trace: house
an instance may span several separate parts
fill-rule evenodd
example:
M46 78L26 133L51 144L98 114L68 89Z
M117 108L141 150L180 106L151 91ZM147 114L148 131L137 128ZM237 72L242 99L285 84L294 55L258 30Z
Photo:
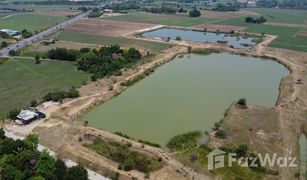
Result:
M0 32L2 36L11 37L20 35L21 33L17 31L9 29L1 29Z
M45 118L45 114L38 111L26 110L21 110L21 111L17 116L18 120L21 121L22 124L28 124L35 120L43 118Z

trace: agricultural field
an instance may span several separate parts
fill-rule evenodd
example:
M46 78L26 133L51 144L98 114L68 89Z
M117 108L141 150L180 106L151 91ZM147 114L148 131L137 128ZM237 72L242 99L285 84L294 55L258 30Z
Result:
M151 28L157 25L142 23L137 23L113 21L107 20L96 19L90 18L92 19L86 19L75 23L66 29L69 31L79 32L84 33L95 35L109 36L113 36L115 37L132 33L139 30L150 28Z
M250 11L253 11L260 14L266 18L267 18L268 21L273 22L285 23L294 24L303 24L307 25L307 18L306 20L307 15L307 11L305 10L300 10L282 9L271 9L261 8L258 8L254 9L250 9Z
M69 90L73 86L79 86L85 81L89 80L89 75L84 72L76 70L76 69L73 63L60 61L41 61L41 64L35 64L33 60L23 59L17 58L15 59L8 60L1 64L0 65L0 118L6 116L8 112L14 108L24 108L29 106L31 101L35 99L39 101L45 95L51 90L57 89L62 90Z
M150 51L154 52L158 52L162 50L170 47L170 45L168 44L161 43L148 41L133 39L122 37L115 37L105 36L93 35L84 33L68 31L66 31L59 33L56 37L56 39L65 41L69 41L83 43L91 44L104 45L111 45L118 44L122 46L127 48L132 47L134 47L138 49Z
M74 5L43 5L25 4L19 4L15 5L11 4L13 5L8 5L7 7L18 9L25 9L27 11L42 12L59 11L77 10L77 9L82 6Z
M68 18L66 17L44 16L32 14L20 14L16 15L13 15L6 18L0 19L0 29L14 29L12 30L23 31L21 30L26 29L29 31L33 32L37 30L40 31L55 25L64 21Z
M239 17L239 18L223 20L218 22L216 22L216 24L223 25L231 25L235 26L246 27L245 31L247 32L254 33L263 33L267 34L276 35L279 37L268 46L273 47L281 48L300 51L307 51L307 37L302 35L302 32L306 31L307 27L301 26L304 24L300 24L300 26L296 26L289 24L281 24L287 22L282 16L279 21L277 17L275 20L276 24L278 21L280 23L275 25L271 24L251 24L245 23L245 17ZM303 22L298 19L295 20L298 22ZM294 18L293 14L292 18Z
M214 22L215 21L219 19L202 17L198 18L193 18L189 17L186 15L175 15L157 14L141 12L131 12L130 14L118 16L108 17L102 18L104 19L120 21L124 21L142 23L158 24L174 26L183 26L185 27Z

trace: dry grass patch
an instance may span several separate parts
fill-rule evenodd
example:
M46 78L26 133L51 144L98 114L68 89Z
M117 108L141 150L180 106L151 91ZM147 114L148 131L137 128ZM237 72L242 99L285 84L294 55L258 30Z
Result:
M70 31L85 33L94 35L113 36L113 37L118 36L129 34L139 30L148 28L156 26L155 25L143 23L122 22L106 20L96 19L85 19L87 20L82 20L74 24L68 28L66 28Z
M42 12L38 13L38 15L47 16L61 17L74 16L78 15L81 13L78 11L53 11L49 12Z

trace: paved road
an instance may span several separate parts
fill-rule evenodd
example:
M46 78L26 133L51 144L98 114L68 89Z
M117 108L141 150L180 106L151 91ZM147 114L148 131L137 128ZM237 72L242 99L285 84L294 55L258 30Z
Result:
M3 49L1 50L0 51L0 57L2 57L8 55L9 51L13 50L17 50L20 49L37 41L43 39L47 36L56 32L59 30L80 20L83 18L88 17L90 11L88 11L84 13L77 16L62 23L48 29L37 34L26 39L24 39Z

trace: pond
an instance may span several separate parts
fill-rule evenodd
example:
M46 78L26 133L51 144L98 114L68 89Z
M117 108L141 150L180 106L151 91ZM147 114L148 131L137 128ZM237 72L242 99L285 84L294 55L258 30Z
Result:
M219 121L223 116L224 111L228 108L230 104L240 98L245 97L248 103L256 104L266 106L273 106L277 100L281 78L289 74L288 70L282 65L270 60L226 54L213 54L206 56L194 54L188 54L181 58L177 58L157 69L153 74L130 87L120 95L105 103L97 107L85 115L82 120L89 121L90 126L113 132L118 131L128 135L137 139L141 139L165 145L168 140L175 135L193 130L210 131L215 123Z
M245 49L250 48L254 45L257 44L252 40L256 38L239 36L235 36L230 34L221 33L205 32L189 30L177 29L165 28L161 28L163 29L159 29L143 33L142 36L149 38L155 39L156 38L161 38L165 39L169 37L171 38L169 39L175 40L178 35L182 40L183 40L199 42L209 42L214 43L219 42L219 41L223 43L223 42L230 46L232 46L235 48Z
M300 154L300 174L302 178L300 179L307 179L307 137L303 134L302 134L299 140Z

